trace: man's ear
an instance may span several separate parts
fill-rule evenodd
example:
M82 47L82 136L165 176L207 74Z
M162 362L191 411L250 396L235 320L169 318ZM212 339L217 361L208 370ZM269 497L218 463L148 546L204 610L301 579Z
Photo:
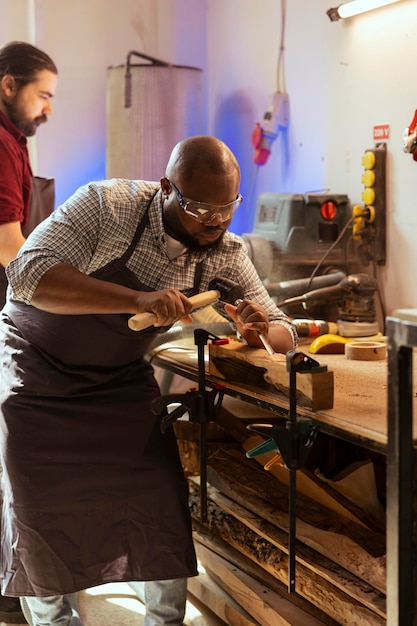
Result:
M2 78L0 82L1 89L2 89L6 96L10 97L11 96L16 92L16 83L15 79L12 75L8 74L5 74Z
M169 181L166 177L162 177L160 180L161 187L163 194L167 199L172 189Z

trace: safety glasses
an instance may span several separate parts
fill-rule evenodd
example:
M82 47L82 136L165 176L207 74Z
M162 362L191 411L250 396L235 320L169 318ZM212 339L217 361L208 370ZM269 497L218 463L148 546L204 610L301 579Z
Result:
M220 206L192 200L184 197L173 182L168 180L176 195L179 204L185 212L188 215L201 223L206 224L210 223L215 218L220 216L223 223L230 220L239 207L243 199L240 193L238 195L236 199L225 205Z

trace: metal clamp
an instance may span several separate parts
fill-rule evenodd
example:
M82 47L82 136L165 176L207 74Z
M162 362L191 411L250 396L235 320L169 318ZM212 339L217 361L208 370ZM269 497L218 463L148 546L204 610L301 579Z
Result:
M296 410L296 374L313 373L327 371L327 366L322 366L315 360L301 352L292 350L286 353L286 368L289 373L290 380L289 389L289 418L285 427L271 424L251 424L246 427L267 437L266 441L246 453L248 457L256 456L275 449L282 457L289 472L289 536L288 557L289 561L288 572L288 589L290 593L295 591L295 562L296 522L296 470L303 466L318 433L318 425L308 419L297 419Z
M151 408L155 415L159 415L165 410L165 414L161 420L161 432L166 432L167 428L183 415L188 412L190 422L199 423L200 487L201 522L207 522L207 439L206 424L215 420L219 412L225 391L224 387L217 385L212 385L212 389L207 389L205 366L205 347L209 341L218 345L228 343L228 338L220 338L203 329L195 329L194 334L195 345L197 345L198 355L198 389L189 391L182 394L169 394L160 396L152 402ZM171 412L168 412L168 406L176 403L180 405Z
M318 432L318 427L312 420L306 419L299 419L295 423L287 422L286 426L282 426L269 424L250 424L247 428L268 438L265 442L248 451L245 455L249 458L254 457L275 449L282 457L288 470L296 470L302 467L307 459Z

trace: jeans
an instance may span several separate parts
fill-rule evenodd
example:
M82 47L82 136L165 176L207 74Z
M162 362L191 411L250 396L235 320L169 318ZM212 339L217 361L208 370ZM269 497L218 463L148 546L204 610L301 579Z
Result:
M128 584L146 605L146 612L144 626L182 626L185 612L187 593L187 579L173 579L172 580L141 582L132 582ZM21 598L22 609L29 626L84 626L78 614L76 594L45 597L27 597Z
M20 598L23 613L29 626L84 626L79 616L77 605L77 594L74 594L45 597L26 597Z
M170 579L170 580L143 582L130 582L129 585L144 603L146 607L146 612L144 626L182 626L185 613L187 594L187 579Z

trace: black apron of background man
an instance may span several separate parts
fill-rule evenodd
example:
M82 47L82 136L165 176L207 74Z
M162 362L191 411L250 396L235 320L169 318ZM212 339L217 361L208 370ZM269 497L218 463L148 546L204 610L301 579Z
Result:
M6 452L4 509L5 529L3 541L3 592L8 595L49 595L66 594L109 581L157 580L189 577L197 574L188 503L188 485L183 473L173 429L161 434L159 418L150 411L150 402L160 394L151 366L144 357L158 330L153 327L141 332L131 331L126 323L130 315L53 315L21 303L7 302L2 314L7 323L5 349L13 354L12 368L2 372L8 392L2 403L4 439L2 443ZM147 213L139 224L131 245L123 256L95 272L92 276L140 290L150 290L125 266L149 220ZM198 265L192 292L197 292L202 268Z
M35 227L51 214L54 209L55 199L55 192L54 179L34 176L32 179L32 186L28 216L26 223L22 229L22 233L26 239ZM6 300L7 286L8 285L4 267L0 265L0 308L2 308Z

